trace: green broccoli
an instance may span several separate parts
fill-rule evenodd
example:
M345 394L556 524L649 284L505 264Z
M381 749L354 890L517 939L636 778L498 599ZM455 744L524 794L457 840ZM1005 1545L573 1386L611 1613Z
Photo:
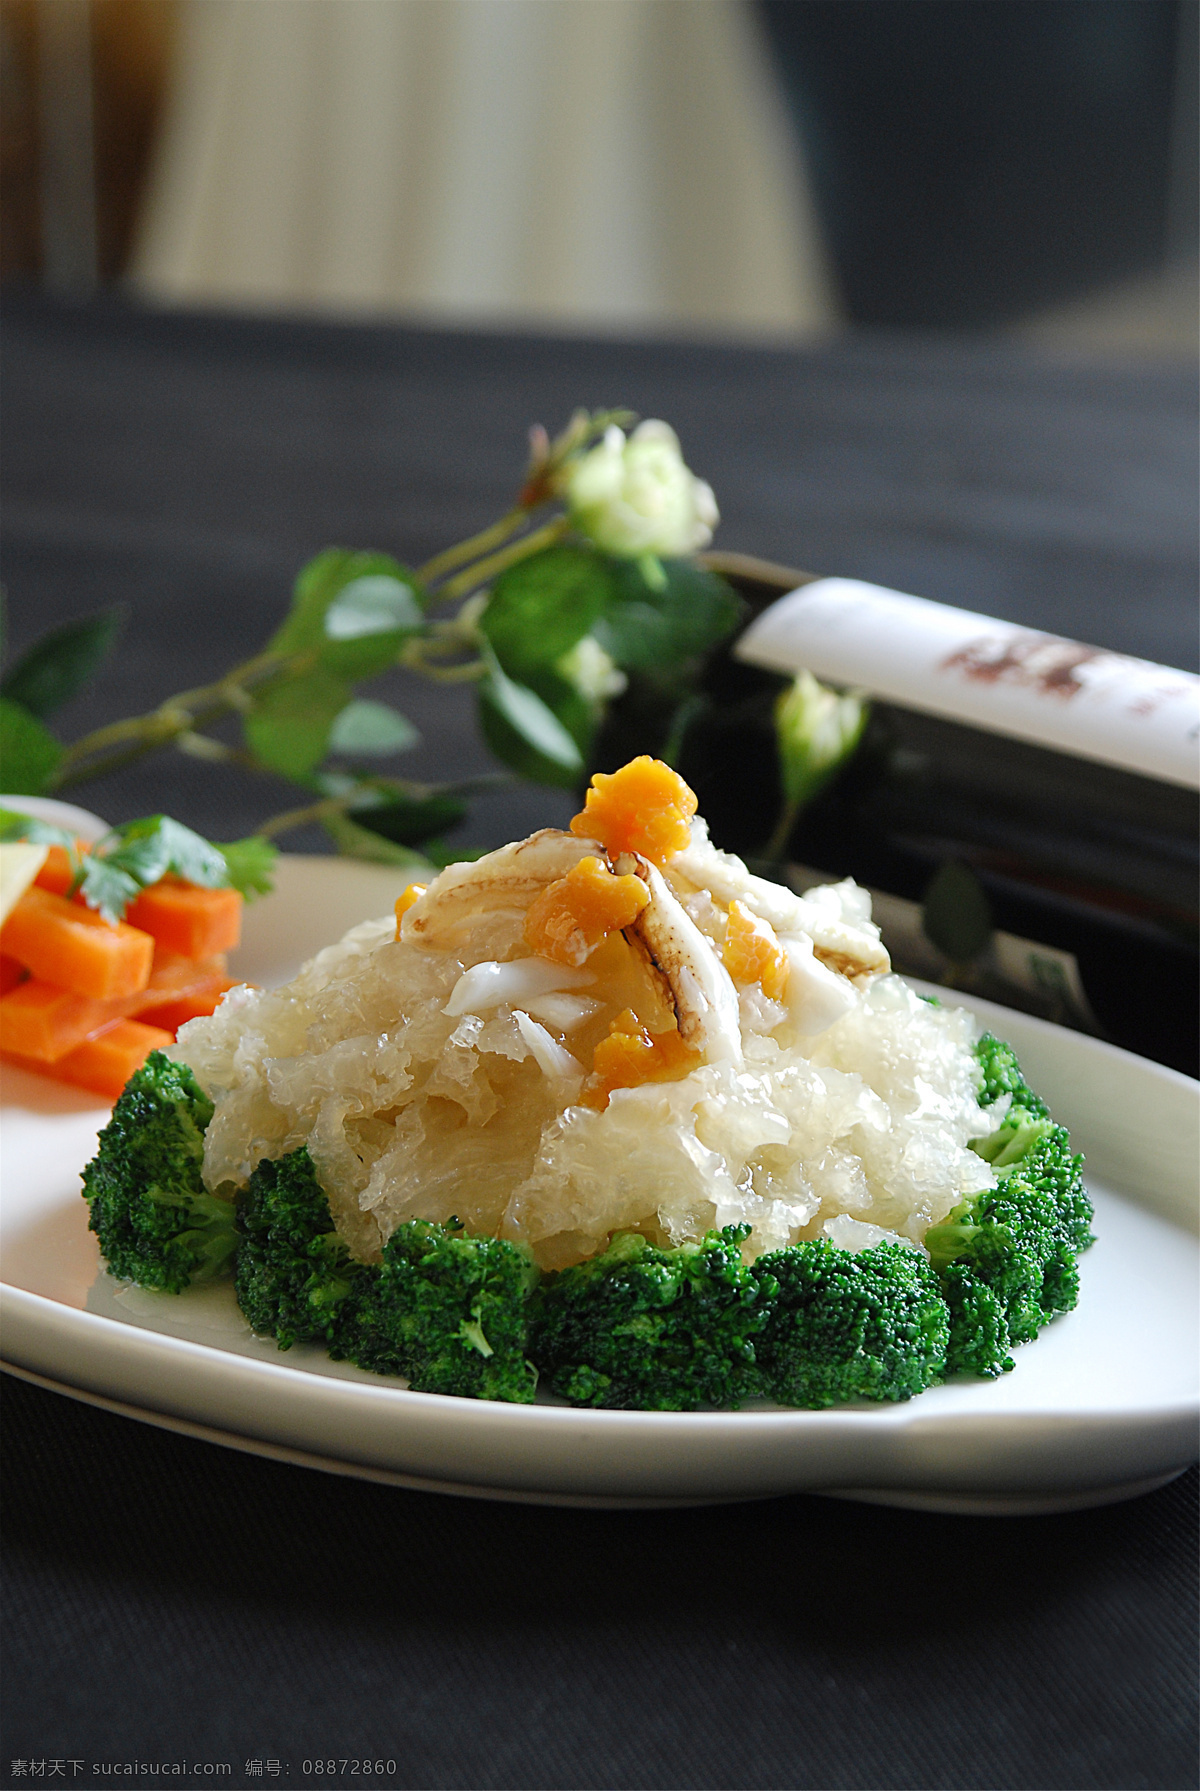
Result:
M350 1258L348 1249L336 1231L328 1203L306 1148L302 1147L277 1161L262 1160L237 1202L237 1218L241 1239L235 1267L235 1289L241 1311L257 1333L274 1336L282 1350L298 1342L323 1342L335 1357L345 1357L347 1339L354 1335L354 1315L368 1271Z
M457 1219L443 1225L414 1219L398 1226L385 1245L381 1268L364 1287L346 1343L347 1354L361 1366L380 1373L404 1375L415 1390L521 1403L533 1400L538 1372L527 1358L526 1305L539 1272L525 1247L491 1237L466 1235Z
M210 1280L226 1268L238 1245L233 1203L210 1195L201 1180L204 1134L214 1110L190 1069L155 1051L129 1081L100 1137L98 1154L83 1172L83 1191L90 1208L89 1230L96 1232L102 1253L112 1273L150 1288L179 1293L191 1284Z
M177 1293L234 1263L238 1304L256 1331L274 1336L282 1349L307 1340L376 1373L405 1376L416 1390L519 1402L532 1400L541 1367L554 1391L581 1405L658 1410L732 1407L764 1394L786 1404L819 1408L852 1399L904 1401L954 1372L993 1377L1013 1367L1009 1350L1077 1303L1079 1254L1090 1245L1092 1211L1067 1134L1027 1085L1011 1047L986 1034L976 1046L982 1106L1009 1100L1000 1128L971 1147L994 1168L998 1185L964 1201L924 1237L929 1255L891 1242L854 1254L820 1238L768 1253L748 1268L741 1255L747 1224L710 1231L700 1243L662 1249L637 1233L617 1234L602 1255L543 1278L525 1247L465 1232L459 1222L408 1221L392 1233L378 1266L356 1262L339 1235L307 1149L261 1162L235 1204L207 1193L201 1178L204 1134L214 1110L189 1069L156 1052L127 1085L83 1179L91 1223L113 1273Z
M382 1266L355 1262L338 1234L308 1151L302 1147L278 1161L262 1161L238 1201L239 1247L235 1282L239 1306L257 1333L274 1336L283 1350L298 1342L323 1342L335 1359L348 1359L376 1373L405 1376L416 1389L524 1402L533 1398L537 1375L525 1358L525 1298L537 1271L521 1247L494 1238L464 1236L458 1220L445 1227L419 1220L400 1225L384 1247Z
M754 1275L776 1290L769 1298L770 1317L761 1341L760 1356L769 1394L783 1404L821 1408L852 1399L905 1401L944 1377L950 1320L938 1280L921 1251L886 1241L856 1254L834 1246L828 1239L816 1239L763 1255L754 1265Z
M1092 1207L1080 1180L1081 1158L1071 1152L1068 1132L1050 1119L1045 1103L1029 1089L1011 1048L985 1033L975 1049L983 1074L982 1105L991 1105L1003 1095L1011 1096L1009 1110L999 1130L971 1146L996 1172L998 1185L964 1201L943 1222L930 1228L924 1239L952 1315L947 1372L969 1371L990 1378L1013 1368L1009 1345L1033 1340L1052 1317L1073 1308L1078 1298L1077 1256L1091 1244Z
M1044 1101L1031 1090L1021 1071L1013 1048L990 1033L984 1033L975 1046L975 1055L982 1073L982 1084L979 1100L981 1105L990 1106L1005 1094L1012 1096L1011 1109L1022 1109L1026 1115L1035 1118L1048 1118L1048 1109Z
M530 1349L557 1393L580 1405L687 1411L703 1406L734 1406L763 1390L756 1362L756 1342L768 1318L771 1283L745 1266L739 1245L751 1228L745 1224L708 1232L700 1244L662 1249L635 1233L618 1233L603 1254L549 1276L530 1302Z

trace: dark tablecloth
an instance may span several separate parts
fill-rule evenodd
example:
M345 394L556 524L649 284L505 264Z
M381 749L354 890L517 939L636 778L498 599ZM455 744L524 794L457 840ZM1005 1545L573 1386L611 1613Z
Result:
M1131 1504L1069 1515L989 1520L895 1511L807 1497L681 1512L598 1512L467 1502L385 1488L240 1455L98 1411L6 1377L4 1781L24 1782L30 1763L79 1784L111 1781L106 1765L229 1765L222 1784L326 1782L303 1762L357 1761L396 1761L382 1782L415 1787L1181 1787L1195 1784L1195 1473ZM77 312L14 294L4 332L6 584L14 645L71 614L119 599L133 609L126 649L61 721L70 734L213 676L270 630L298 564L328 542L383 548L414 562L493 517L513 487L530 421L558 425L575 404L624 404L675 423L691 464L715 485L725 518L718 544L819 571L857 575L1182 666L1195 664L1194 382L1174 369L1065 367L1010 349L870 337L807 352L535 339L142 314L113 304ZM232 838L290 801L284 790L172 758L86 788L79 798L115 820L162 807L215 836ZM404 769L459 775L486 768L464 695L395 685L426 740ZM516 789L486 799L469 831L485 845L567 813L567 798Z

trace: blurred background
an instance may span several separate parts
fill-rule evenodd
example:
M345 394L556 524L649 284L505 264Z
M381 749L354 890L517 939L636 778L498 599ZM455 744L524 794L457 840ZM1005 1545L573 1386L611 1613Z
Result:
M72 297L121 286L159 304L399 318L420 323L799 341L865 325L1020 334L1070 349L1196 355L1197 0L0 0L2 122L0 274Z

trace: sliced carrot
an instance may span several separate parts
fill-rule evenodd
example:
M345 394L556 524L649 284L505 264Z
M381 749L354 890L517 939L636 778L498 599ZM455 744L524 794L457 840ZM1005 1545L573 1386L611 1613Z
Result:
M128 997L116 1002L97 1001L32 977L0 1000L0 1049L47 1064L54 1064L91 1036L123 1017Z
M34 881L37 886L59 895L65 895L71 884L74 874L70 856L62 845L51 845L48 849L47 856ZM87 850L79 842L80 850Z
M0 954L0 997L6 995L23 981L26 975L24 967L14 958Z
M239 943L243 897L233 888L207 889L168 877L140 894L126 910L126 923L151 934L161 947L194 960L230 950Z
M139 1017L144 1024L163 1028L174 1035L183 1024L195 1018L206 1017L214 1012L223 994L237 984L227 978L222 978L194 991L140 1012Z
M100 1002L33 977L0 998L0 1049L44 1063L55 1064L74 1049L120 1019L145 1017L145 1023L173 1030L184 1021L161 1017L172 1004L192 1003L183 1019L211 1012L224 989L230 987L223 955L195 962L173 954L158 955L148 985L136 994Z
M1 1055L21 1067L85 1089L113 1102L118 1098L129 1079L145 1061L151 1051L169 1046L174 1041L167 1031L132 1020L120 1020L58 1061L52 1067L6 1050Z
M97 1000L110 1000L142 990L150 978L155 944L149 934L121 921L111 925L96 912L44 889L32 887L20 897L0 932L0 951L17 959L38 978Z

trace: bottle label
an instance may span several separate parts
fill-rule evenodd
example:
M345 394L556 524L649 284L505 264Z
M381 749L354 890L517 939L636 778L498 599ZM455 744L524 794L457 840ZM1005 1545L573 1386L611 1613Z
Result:
M855 580L823 579L809 583L768 607L746 630L735 649L739 659L790 675L805 669L836 684L861 689L906 707L1188 787L1200 787L1200 677Z

